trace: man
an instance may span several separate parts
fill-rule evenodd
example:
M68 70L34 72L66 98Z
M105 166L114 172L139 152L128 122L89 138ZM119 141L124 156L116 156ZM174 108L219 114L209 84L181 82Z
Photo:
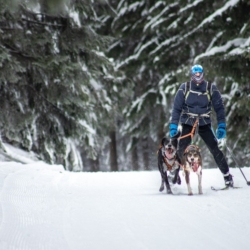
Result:
M173 106L170 127L170 138L177 134L178 126L179 121L182 125L181 137L190 133L197 118L199 119L198 128L197 126L198 133L201 137L214 157L216 163L224 177L225 185L229 187L233 187L233 180L232 176L229 172L229 168L224 155L218 146L217 138L221 139L226 137L226 127L224 106L220 93L215 85L212 85L209 93L208 82L204 80L204 73L202 65L194 65L191 69L191 82L185 83L182 84L176 94ZM186 148L191 142L191 136L189 136L179 140L178 153L180 160ZM212 106L216 114L218 127L216 131L216 138L211 128L211 119L210 115Z

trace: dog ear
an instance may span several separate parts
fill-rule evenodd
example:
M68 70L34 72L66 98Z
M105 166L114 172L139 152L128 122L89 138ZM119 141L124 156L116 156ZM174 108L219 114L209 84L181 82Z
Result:
M187 154L189 150L189 147L192 145L188 145L190 146L187 146L183 154L183 156Z
M161 143L162 147L164 145L166 141L166 137L163 137Z
M201 151L200 147L196 146L199 153L201 152Z

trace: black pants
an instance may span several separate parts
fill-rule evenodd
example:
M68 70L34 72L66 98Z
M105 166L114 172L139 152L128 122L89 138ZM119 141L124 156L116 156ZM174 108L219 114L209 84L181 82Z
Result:
M222 151L219 149L217 140L211 128L211 124L207 124L209 125L199 126L198 133L201 137L207 146L209 150L213 156L217 165L222 173L222 174L226 174L229 172L229 168L224 155ZM178 150L177 153L180 159L182 159L183 154L186 148L191 142L191 136L187 137L179 140ZM182 127L182 131L181 136L185 135L190 133L193 127L185 124L183 124Z

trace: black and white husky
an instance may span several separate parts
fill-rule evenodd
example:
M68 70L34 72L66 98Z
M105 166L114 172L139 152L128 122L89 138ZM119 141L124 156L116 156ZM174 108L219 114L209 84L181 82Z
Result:
M164 183L166 186L167 192L168 194L172 194L171 185L176 184L181 184L181 180L179 174L180 166L178 162L176 151L177 151L177 145L178 141L177 139L179 135L179 134L174 137L169 139L169 138L164 137L162 140L161 145L158 151L158 168L160 172L162 182L159 190L161 193L164 189Z

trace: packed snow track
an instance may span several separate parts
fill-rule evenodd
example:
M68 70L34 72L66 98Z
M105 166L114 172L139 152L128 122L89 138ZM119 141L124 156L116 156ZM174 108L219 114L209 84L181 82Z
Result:
M197 250L250 249L250 188L246 183L239 169L231 169L236 185L243 188L217 192L211 191L211 186L223 187L223 179L218 169L204 169L203 174L203 195L198 195L197 178L195 174L191 176L191 183L194 192L194 196L188 196L183 176L181 174L182 184L173 188L174 195L167 195L165 189L161 194L158 190L160 186L160 174L156 171L141 172L93 173L76 173L64 171L62 166L53 166L40 162L29 164L22 164L10 162L0 162L0 250L101 250L147 250L168 249L179 250L188 249ZM243 168L244 174L250 178L250 168Z

